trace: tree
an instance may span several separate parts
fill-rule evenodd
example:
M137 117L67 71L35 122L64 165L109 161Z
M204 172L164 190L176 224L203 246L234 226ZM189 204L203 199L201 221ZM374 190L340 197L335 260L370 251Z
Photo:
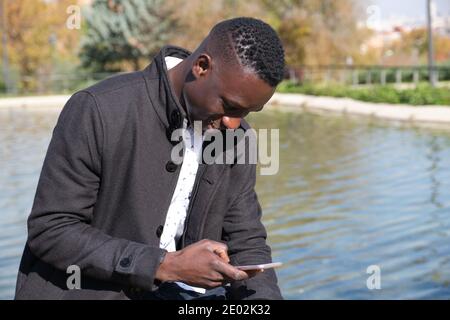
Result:
M19 86L19 91L27 91L34 90L38 85L37 72L48 72L52 67L52 58L61 53L66 55L73 51L73 46L76 42L77 33L65 28L66 10L67 6L74 1L69 0L47 1L37 0L3 0L6 18L8 43L8 53L13 69L17 71L20 77ZM73 41L59 41L59 40L69 38Z
M427 63L427 55L428 51L427 38L427 32L426 28L418 28L406 31L400 30L399 33L399 39L387 45L385 49L391 51L392 55L389 57L384 59L384 63L390 65L418 65ZM434 33L433 37L434 49L434 59L439 64L444 64L450 60L450 37Z
M86 22L85 28L86 32L81 41L81 47L80 58L84 67L88 67L97 72L127 70L127 69L136 70L140 69L142 60L147 59L158 51L167 41L176 30L176 23L172 16L172 11L165 6L163 0L96 0L90 8L86 8L83 16Z
M264 18L264 13L261 6L258 1L252 0L245 1L233 0L216 0L212 1L206 0L173 0L169 4L173 10L180 27L180 32L177 32L171 40L173 44L183 47L189 50L193 51L207 35L213 26L222 20L240 16L250 16L256 18Z
M337 1L327 0L282 0L278 1L268 0L262 0L261 4L266 8L268 21L274 26L283 42L286 52L287 63L291 65L311 65L344 64L347 57L351 56L355 62L360 62L361 57L359 53L361 41L368 35L358 27L358 19L362 16L361 3L354 0L341 0Z
M307 56L307 47L310 37L313 32L311 26L312 24L305 11L297 8L290 10L289 14L285 15L282 21L279 22L278 32L283 43L285 51L286 63L291 66L298 66L304 64Z

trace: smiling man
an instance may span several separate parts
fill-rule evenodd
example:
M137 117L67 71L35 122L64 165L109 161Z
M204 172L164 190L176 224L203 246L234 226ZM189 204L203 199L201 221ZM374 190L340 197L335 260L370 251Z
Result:
M191 142L202 138L202 131L194 130L193 121L201 121L203 129L250 129L243 119L249 112L260 111L274 93L276 85L282 80L284 68L284 54L279 38L271 27L260 20L249 18L237 18L218 23L193 53L173 46L164 47L145 70L110 78L73 95L61 112L44 162L31 214L28 220L28 237L21 263L16 288L16 299L281 299L274 270L243 272L233 266L271 262L271 251L266 242L266 231L261 222L261 210L255 191L256 168L254 164L203 164L200 159L203 146ZM171 151L174 147L173 132L185 128L183 162L178 165L171 160ZM69 283L74 276L80 276L80 288L74 288ZM67 273L74 266L79 270L79 275Z

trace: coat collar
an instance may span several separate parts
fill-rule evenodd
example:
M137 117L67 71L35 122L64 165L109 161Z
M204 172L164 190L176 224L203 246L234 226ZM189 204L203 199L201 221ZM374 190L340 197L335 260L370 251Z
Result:
M171 141L172 132L175 130L183 127L183 123L187 116L185 111L181 105L178 98L174 92L169 80L165 57L170 56L184 59L191 55L189 51L180 47L167 45L163 47L160 51L154 58L152 63L143 70L143 73L146 84L149 97L156 112L166 129L166 135L169 141L173 144L176 144L180 141ZM240 128L247 131L250 127L246 121L242 118Z
M156 112L166 129L166 135L169 141L174 143L178 143L178 141L174 142L170 140L173 131L177 129L182 128L184 119L187 118L186 112L181 105L178 98L175 94L169 80L165 57L170 56L185 59L192 53L180 47L172 46L164 46L154 58L152 63L143 70L145 80L149 97Z

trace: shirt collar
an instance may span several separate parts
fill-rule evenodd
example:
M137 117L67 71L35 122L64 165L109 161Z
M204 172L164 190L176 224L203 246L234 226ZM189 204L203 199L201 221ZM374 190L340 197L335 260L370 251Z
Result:
M171 141L172 132L175 130L183 127L184 119L187 119L187 115L173 89L169 81L167 66L165 60L167 56L183 59L187 58L192 53L180 47L172 46L164 46L154 58L152 63L142 71L146 84L149 97L156 112L161 121L164 125L166 129L167 139L173 143L178 143L178 141Z

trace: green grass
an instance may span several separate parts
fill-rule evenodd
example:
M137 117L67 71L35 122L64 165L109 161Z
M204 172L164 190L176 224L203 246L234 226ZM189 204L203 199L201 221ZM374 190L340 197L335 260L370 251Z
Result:
M450 89L446 88L434 88L426 84L422 84L413 89L397 89L392 86L382 86L376 85L369 87L359 88L335 84L331 85L323 85L306 83L302 85L298 85L287 81L281 83L276 90L281 93L297 93L317 96L346 97L369 102L399 104L422 105L446 105L450 106Z

